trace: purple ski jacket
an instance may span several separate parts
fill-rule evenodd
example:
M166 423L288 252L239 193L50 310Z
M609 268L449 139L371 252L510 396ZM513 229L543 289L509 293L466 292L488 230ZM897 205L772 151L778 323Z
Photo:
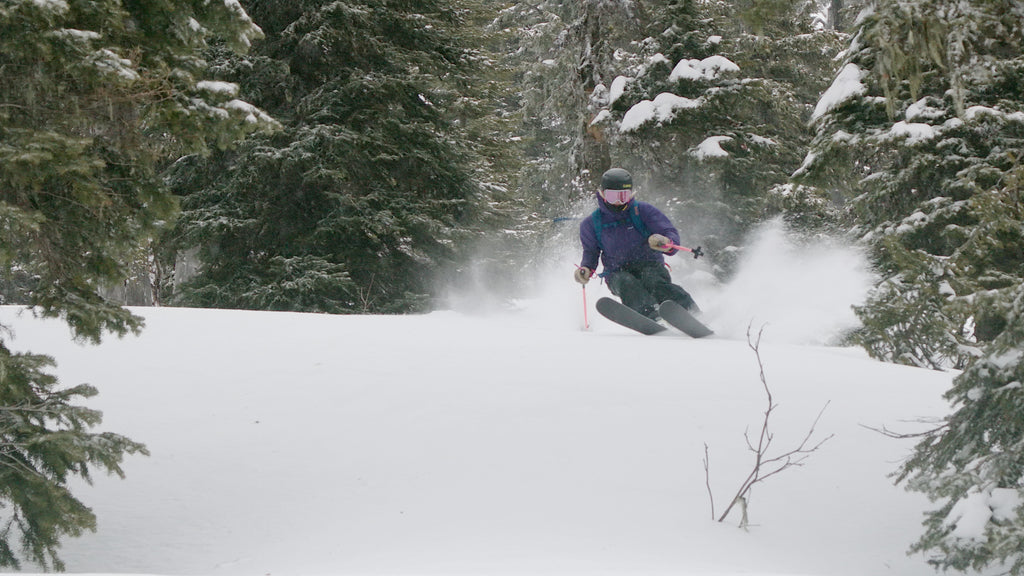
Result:
M598 201L602 227L600 247L592 214L584 219L580 225L580 238L583 248L582 266L596 271L599 257L604 266L603 275L612 273L629 263L637 261L648 261L664 263L664 254L673 255L676 250L664 253L651 249L648 244L647 237L635 228L628 211L634 211L647 229L648 234L660 234L670 239L673 244L680 244L679 233L667 217L655 207L647 203L633 200L628 204L625 210L612 210L599 196Z

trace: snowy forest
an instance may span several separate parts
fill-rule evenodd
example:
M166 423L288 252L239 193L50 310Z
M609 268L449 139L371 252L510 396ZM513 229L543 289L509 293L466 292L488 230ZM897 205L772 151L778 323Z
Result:
M451 285L472 286L498 299L529 288L527 272L555 242L575 242L577 220L591 208L600 173L614 165L632 171L642 197L664 209L689 244L702 246L717 276L728 278L752 228L775 219L809 244L826 235L858 245L870 254L878 280L869 300L856 310L863 326L847 338L881 360L932 369L960 371L947 395L956 410L924 435L894 480L935 500L915 549L931 551L938 567L967 571L1005 562L1012 574L1024 574L1024 509L988 520L984 541L955 539L946 520L958 503L999 488L1024 492L1024 2L1017 0L3 0L0 5L0 295L3 304L31 306L39 316L61 318L86 342L143 328L126 306L173 306L354 314L418 313L442 308ZM95 519L67 488L67 479L98 469L118 473L122 457L145 448L122 435L90 432L101 416L75 403L96 393L92 386L60 387L46 355L15 353L0 342L0 494L7 522L0 538L0 565L17 567L24 558L60 569L59 541L93 527Z

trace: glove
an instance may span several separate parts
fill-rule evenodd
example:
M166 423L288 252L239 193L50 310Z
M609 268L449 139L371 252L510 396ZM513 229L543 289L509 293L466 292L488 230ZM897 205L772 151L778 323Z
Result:
M667 252L671 250L671 240L663 235L657 234L652 234L648 239L649 246L653 249L662 252Z
M585 267L579 267L574 273L574 279L579 283L583 285L587 284L593 274L593 270Z

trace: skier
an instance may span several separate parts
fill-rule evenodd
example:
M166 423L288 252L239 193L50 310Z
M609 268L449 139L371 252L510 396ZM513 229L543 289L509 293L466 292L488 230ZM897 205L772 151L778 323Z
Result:
M671 299L692 312L700 311L692 297L681 287L673 283L664 262L664 255L674 255L680 240L678 232L667 217L653 205L635 200L631 173L621 168L613 168L603 173L600 189L597 193L599 208L581 222L580 235L583 251L581 264L574 274L575 280L584 285L591 279L597 267L599 257L605 268L600 277L605 278L612 294L619 296L623 304L652 319L658 320L658 304Z

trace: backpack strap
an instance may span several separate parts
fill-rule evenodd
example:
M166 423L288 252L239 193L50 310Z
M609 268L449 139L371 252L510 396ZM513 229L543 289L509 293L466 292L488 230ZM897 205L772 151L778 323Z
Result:
M627 213L630 221L634 227L645 239L650 236L650 232L640 216L639 211L639 205L634 199L628 208ZM603 223L601 209L596 209L591 216L592 222L594 226L598 250L602 250L601 244L602 230L607 227L615 227L623 224L624 220L617 220L607 224Z
M601 211L600 209L596 209L592 214L591 217L595 232L596 242L598 249L602 251L601 242L603 225Z
M629 216L636 230L639 231L645 240L651 235L648 228L642 220L639 213L639 204L633 201L629 211Z

